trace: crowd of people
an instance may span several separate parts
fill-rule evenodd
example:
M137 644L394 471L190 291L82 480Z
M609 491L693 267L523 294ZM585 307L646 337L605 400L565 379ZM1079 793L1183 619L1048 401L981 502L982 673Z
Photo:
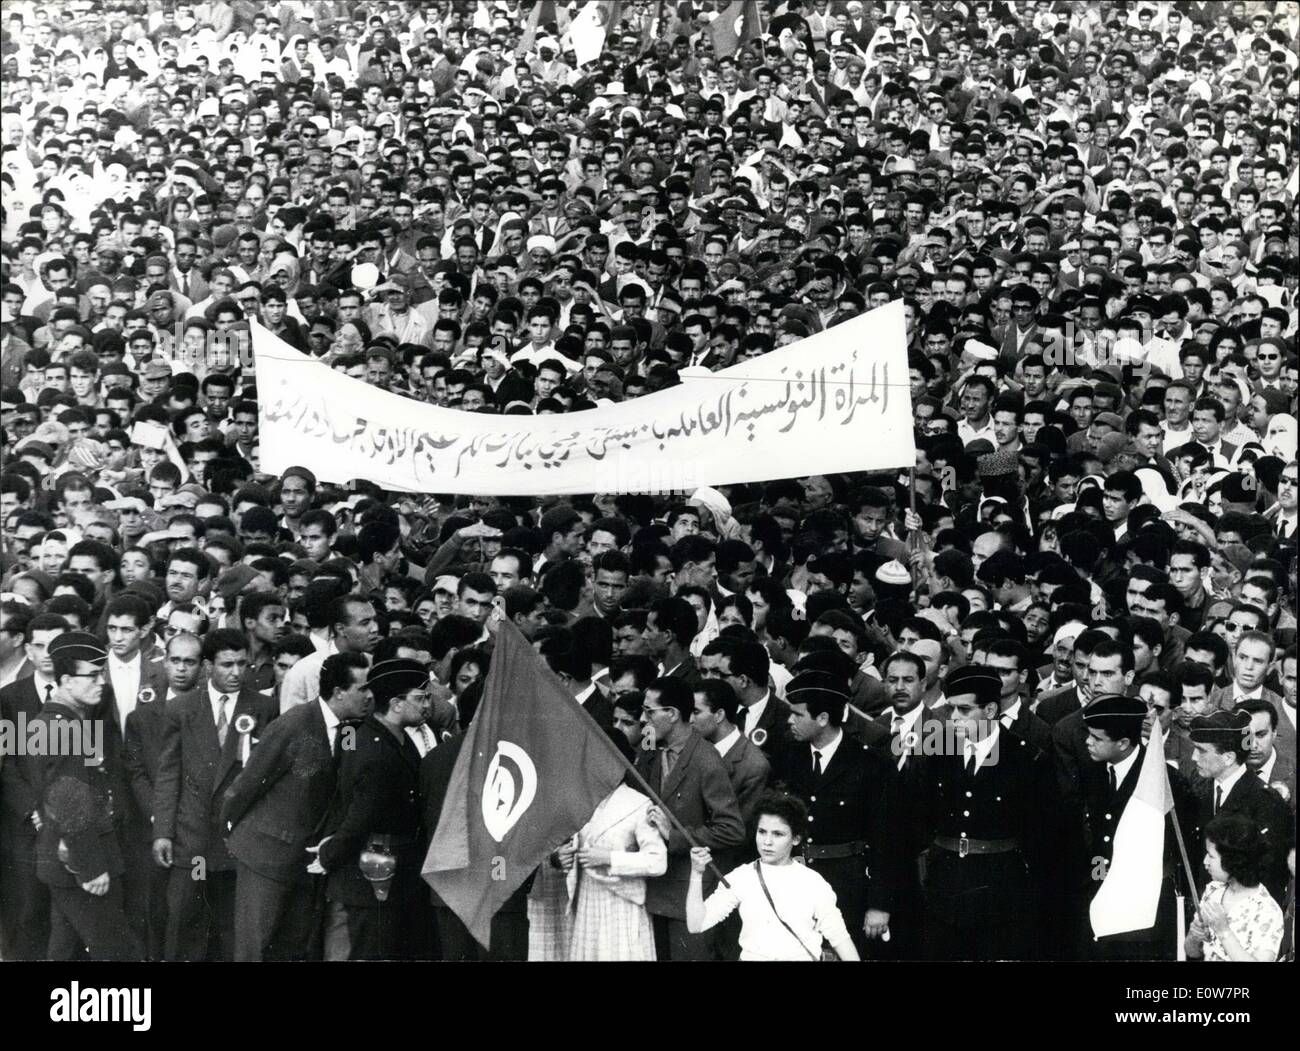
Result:
M1135 959L1276 960L1293 952L1296 717L1298 3L684 0L586 4L546 0L13 2L1 14L0 415L0 955L5 959ZM553 415L620 403L788 345L899 298L905 311L916 468L646 493L537 497L388 493L368 480L261 471L252 322L357 381L450 410ZM458 754L508 620L637 769L499 911L484 949L420 877ZM1149 749L1161 746L1173 799L1159 907L1151 927L1097 937L1089 916Z

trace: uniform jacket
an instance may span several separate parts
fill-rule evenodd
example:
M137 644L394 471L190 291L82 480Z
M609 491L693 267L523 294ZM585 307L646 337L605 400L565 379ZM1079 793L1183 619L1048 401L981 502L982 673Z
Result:
M320 850L320 862L328 874L326 889L328 899L354 906L373 907L378 903L373 890L359 868L360 856L375 833L390 837L390 847L397 859L397 872L392 887L390 900L417 893L422 885L419 872L426 853L419 793L420 754L405 731L399 737L372 716L357 727L356 748L344 753L340 767L337 799L327 827L329 837Z
M1052 833L1055 794L1049 757L1031 746L1023 747L1002 729L995 763L985 762L973 776L966 774L962 752L924 758L923 824L930 837L960 840L962 833L972 840L1019 840L1019 850L962 857L950 850L934 847L927 854L926 894L928 911L945 921L963 924L978 923L980 919L1001 922L1026 911L1049 844L1056 838Z
M1250 821L1260 833L1269 848L1262 881L1279 904L1284 902L1289 875L1286 865L1286 856L1295 839L1295 818L1289 807L1253 773L1247 770L1223 799L1218 814L1238 814ZM1197 878L1202 879L1204 870L1198 863L1204 855L1203 831L1214 815L1214 780L1203 778L1194 786L1198 824L1193 842L1187 843Z
M58 754L43 755L36 760L36 783L43 825L38 834L36 851L37 877L51 887L74 887L106 873L113 879L123 874L124 865L115 824L115 811L124 801L116 790L107 754L87 759L72 749L54 749ZM81 724L83 732L103 735L104 731L70 705L54 702L44 706L35 719L50 725L52 735L70 724ZM67 849L67 865L58 858L61 841Z
M208 868L218 871L232 867L224 844L226 828L221 819L222 795L242 769L241 738L234 725L246 714L255 720L250 743L259 739L279 712L273 700L246 686L236 697L230 727L223 747L219 746L208 689L205 685L173 698L167 703L153 804L153 838L172 838L175 864L186 865L195 857L205 857Z
M867 843L864 870L867 907L888 911L899 879L906 851L892 810L898 773L891 761L846 733L819 777L814 774L810 746L795 743L784 755L779 777L789 791L803 799L809 808L809 822L805 845L826 846L859 842ZM855 867L862 867L861 855L854 862Z

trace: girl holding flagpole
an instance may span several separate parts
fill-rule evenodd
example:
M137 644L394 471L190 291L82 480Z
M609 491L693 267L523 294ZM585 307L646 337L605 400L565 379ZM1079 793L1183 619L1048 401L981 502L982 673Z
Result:
M1206 854L1204 865L1211 879L1202 896L1198 913L1187 934L1185 947L1188 958L1203 958L1208 962L1273 962L1277 959L1284 928L1284 913L1261 882L1265 845L1260 833L1244 818L1231 814L1220 814L1207 825L1205 831Z

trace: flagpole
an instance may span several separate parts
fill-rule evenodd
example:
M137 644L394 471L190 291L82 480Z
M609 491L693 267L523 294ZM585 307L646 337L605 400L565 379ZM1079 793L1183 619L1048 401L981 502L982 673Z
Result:
M1172 804L1174 798L1167 765L1165 769L1166 788L1171 804L1169 814L1171 818L1175 837L1197 918L1203 922L1196 885L1193 873L1177 813L1177 806ZM1175 899L1177 915L1176 929L1179 937L1179 943L1176 947L1176 959L1185 960L1182 932L1185 926L1185 916L1182 908L1178 906L1181 899L1175 891Z
M612 749L633 777L645 794L650 797L657 807L668 819L672 826L678 830L693 848L697 848L701 845L650 786L643 776L618 748L613 746L611 741ZM731 885L716 864L711 859L708 867L718 878L722 884L730 889ZM601 735L607 737L604 731L600 730ZM590 718L584 707L583 712Z

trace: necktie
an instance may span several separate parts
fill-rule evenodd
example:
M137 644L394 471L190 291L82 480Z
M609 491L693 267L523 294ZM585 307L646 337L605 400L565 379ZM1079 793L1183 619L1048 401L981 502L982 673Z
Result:
M1117 782L1116 773L1113 765L1108 765L1109 788L1111 796L1115 795L1117 791Z
M1221 807L1223 794L1221 785L1215 785L1214 813L1217 814Z
M670 774L675 764L676 759L676 755L673 750L665 747L662 752L663 760L664 778L666 779Z
M745 736L746 730L746 724L748 713L748 708L741 705L737 713L736 725L741 734Z
M47 684L45 687L44 703L48 704L51 702L54 688L52 684Z
M969 776L974 776L976 769L976 757L974 747L968 746L966 750L965 773Z
M228 734L229 726L228 717L226 708L227 700L227 695L223 693L219 695L219 705L216 722L216 729L219 746L223 748Z
M906 721L904 717L896 714L892 719L891 734L898 737L901 733Z
M426 753L434 748L436 743L430 730L427 725L422 723L419 727L420 737Z
M821 752L817 750L813 750L813 772L815 777L821 777L823 772L821 757Z

